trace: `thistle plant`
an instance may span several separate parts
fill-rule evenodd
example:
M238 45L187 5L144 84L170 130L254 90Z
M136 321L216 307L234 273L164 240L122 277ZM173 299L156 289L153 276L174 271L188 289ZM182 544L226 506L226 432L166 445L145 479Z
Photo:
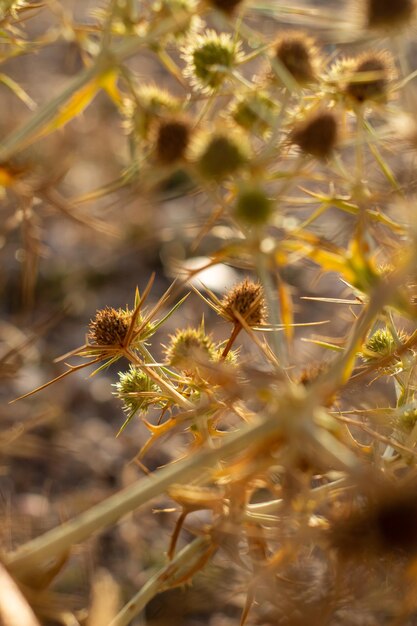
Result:
M28 623L128 626L157 596L201 577L212 568L228 568L236 604L227 608L231 624L323 624L378 623L411 625L415 617L417 388L415 161L415 60L411 44L416 17L415 1L355 0L343 11L314 3L170 0L135 2L110 0L83 19L53 3L8 2L0 9L5 59L17 64L59 44L76 52L78 67L61 92L54 87L42 103L33 81L20 85L9 64L0 76L3 87L29 111L4 126L0 152L0 182L4 207L0 249L5 267L20 275L20 314L0 331L8 347L0 352L0 367L9 380L13 412L56 402L72 426L70 449L92 466L103 442L120 455L114 464L103 454L105 470L115 474L110 492L89 495L88 505L69 495L39 527L21 523L23 538L3 546L2 561ZM84 587L78 608L70 595L72 567L82 544L91 547L104 530L117 536L126 565L122 574L109 557L106 567L111 571L112 608L100 613L100 597ZM34 332L12 342L23 312L42 310L55 297L65 313L55 322L67 349L77 345L67 311L79 324L79 346L56 359L58 371L48 378L40 354L51 326L35 324L44 334L33 357ZM91 368L94 416L105 403L107 433L82 439L86 409L78 397L64 409L66 397L90 386L78 375ZM6 425L0 439L13 485L10 441L33 442L23 427L21 439ZM218 601L204 613L207 624L223 623L220 574ZM0 592L0 618L7 614L7 596ZM150 501L160 516L141 511ZM12 497L8 516L19 515ZM101 384L111 389L104 403ZM5 294L15 282L4 280ZM10 626L24 623L18 614Z

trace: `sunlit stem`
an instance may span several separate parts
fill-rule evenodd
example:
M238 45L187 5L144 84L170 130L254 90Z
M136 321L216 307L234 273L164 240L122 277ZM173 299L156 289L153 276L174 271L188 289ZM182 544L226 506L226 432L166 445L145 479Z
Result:
M226 358L232 347L238 335L242 329L242 326L238 321L234 326L230 337L222 353L221 358L223 360Z

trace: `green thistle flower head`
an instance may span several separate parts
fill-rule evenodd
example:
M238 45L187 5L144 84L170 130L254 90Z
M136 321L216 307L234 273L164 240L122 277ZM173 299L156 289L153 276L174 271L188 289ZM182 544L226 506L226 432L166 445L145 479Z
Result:
M199 329L190 328L179 330L172 336L170 343L166 349L166 356L169 364L185 372L189 372L193 373L198 370L199 365L203 365L209 361L214 361L216 358L216 349L215 345L209 336L205 334L202 324Z
M242 56L240 44L235 42L229 34L225 33L217 33L213 30L207 30L203 34L199 34L190 39L189 45L183 48L182 55L186 63L184 74L191 79L191 82L195 88L207 93L211 93L219 88L229 78L231 73Z
M116 388L114 395L122 401L123 410L131 417L138 412L145 413L151 405L157 403L161 391L155 383L144 373L136 367L130 364L128 372L119 372L119 381L114 385Z
M391 333L387 328L377 330L370 336L362 347L361 356L366 363L376 359L391 355L395 350L397 346Z
M237 218L251 225L261 225L267 223L272 211L272 203L263 190L258 187L248 187L242 189L238 196L235 209L235 213Z
M219 131L215 134L207 137L197 152L197 166L201 175L205 178L217 180L221 180L237 172L249 160L249 149L244 139L240 134L226 131Z
M273 125L274 115L277 110L277 105L267 94L260 92L256 92L244 97L240 97L231 105L230 112L234 122L247 131L264 134Z

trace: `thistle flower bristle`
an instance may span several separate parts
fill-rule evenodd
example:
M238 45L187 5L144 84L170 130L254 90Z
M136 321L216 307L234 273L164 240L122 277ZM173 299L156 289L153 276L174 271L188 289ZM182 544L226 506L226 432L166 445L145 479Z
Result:
M94 319L90 320L88 338L93 344L101 346L107 346L122 345L129 328L131 320L131 312L121 309L116 309L107 306L103 309L97 311Z
M279 37L274 46L274 60L282 64L286 71L301 85L314 81L316 79L319 62L319 52L314 40L300 32L290 32Z
M257 326L263 324L266 318L266 309L264 293L262 285L246 278L240 283L234 286L223 298L220 304L220 313L225 319L234 323L240 323L235 312L238 312L249 326Z
M338 123L335 114L329 111L322 111L312 116L305 121L298 124L293 130L290 135L290 141L301 149L305 153L316 157L320 159L324 159L330 156L337 143L338 137Z
M410 21L414 15L416 8L415 0L367 0L364 7L365 13L366 24L368 28L379 28L390 29L404 24Z
M185 75L190 78L192 84L195 88L207 93L211 93L220 87L228 77L241 57L241 53L240 44L235 42L229 33L218 33L210 29L202 33L197 35L191 39L189 45L184 47L182 56L186 62Z
M164 164L170 164L183 158L185 154L190 138L190 127L187 121L173 118L173 119L164 120L158 125L156 143L156 154L159 161Z

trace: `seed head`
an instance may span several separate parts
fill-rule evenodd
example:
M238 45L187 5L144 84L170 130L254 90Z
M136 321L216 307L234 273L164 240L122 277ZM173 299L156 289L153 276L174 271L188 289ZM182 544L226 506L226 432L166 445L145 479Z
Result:
M273 60L279 62L292 77L301 85L314 81L316 78L318 67L320 63L318 49L313 39L299 32L291 32L279 37L274 46L274 53Z
M267 223L272 211L272 202L266 195L263 190L258 187L249 187L240 191L238 196L235 211L237 218L252 225L261 225Z
M346 94L358 103L362 103L366 101L385 101L387 94L387 86L393 74L391 57L387 54L378 54L369 53L358 58L353 66L353 76L347 84L345 90Z
M205 334L203 327L198 329L190 328L179 330L171 337L170 343L166 349L166 356L169 364L181 370L193 372L197 369L199 364L203 364L208 361L214 361L216 357L216 349L215 345L209 336Z
M223 298L221 302L221 314L225 319L234 323L240 323L235 312L237 311L250 327L264 324L266 316L266 308L263 288L261 284L252 281L247 278L240 283L232 288Z
M244 143L238 140L238 137L228 133L219 132L210 138L197 159L197 166L202 176L206 178L220 180L236 172L244 165L247 160L248 156L245 152L245 147Z
M218 34L213 30L207 30L204 34L197 35L190 40L190 44L183 49L183 57L186 62L186 67L183 73L190 78L194 87L206 93L211 93L216 90L221 86L242 56L240 46L240 44L235 42L229 34L225 33Z
M107 307L97 311L94 319L90 321L88 337L93 344L101 346L109 346L122 345L129 328L131 319L131 312L121 309L115 309L111 307Z
M190 136L190 126L186 121L178 119L171 119L160 122L157 130L156 149L157 159L164 164L171 164L183 158L189 142Z
M324 159L330 155L337 143L338 135L338 125L336 117L332 112L324 111L316 114L295 127L290 135L290 141L298 146L304 152L320 159Z
M117 391L113 394L122 401L124 411L132 416L138 411L145 412L151 404L155 403L155 399L161 392L157 385L144 373L136 367L130 364L128 372L119 372L119 380L115 385Z
M378 28L391 29L403 25L411 20L415 12L416 6L414 0L365 0L365 16L367 28Z

